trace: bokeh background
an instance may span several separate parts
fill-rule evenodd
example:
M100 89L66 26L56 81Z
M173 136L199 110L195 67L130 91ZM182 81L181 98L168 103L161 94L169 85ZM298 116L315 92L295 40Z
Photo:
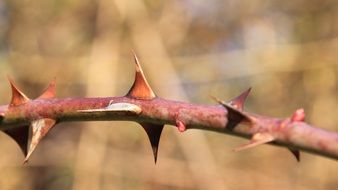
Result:
M213 104L210 94L228 100L252 85L253 89L246 106L247 111L278 117L288 117L298 108L303 107L307 114L306 120L314 125L338 132L337 99L338 65L338 0L299 0L293 1L273 0L173 0L169 1L139 0L128 1L116 0L0 0L0 104L7 104L10 99L10 89L6 79L7 74L13 77L24 92L30 97L37 97L56 75L58 97L120 96L125 94L133 82L134 70L132 50L139 56L151 86L161 97L204 104ZM22 166L23 156L15 143L4 134L0 134L0 189L22 190L51 189L55 190L166 189L212 190L225 189L237 190L248 189L274 190L291 189L301 190L318 189L333 190L338 189L338 161L303 153L299 164L286 149L265 145L239 153L231 152L232 148L246 142L246 140L212 132L193 130L180 134L176 128L168 126L164 129L160 146L158 162L155 166L146 133L137 124L130 122L76 122L58 124L36 150L27 166Z

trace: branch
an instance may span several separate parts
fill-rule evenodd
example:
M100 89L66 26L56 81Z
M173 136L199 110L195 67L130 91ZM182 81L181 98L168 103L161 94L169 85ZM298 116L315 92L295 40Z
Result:
M281 119L263 116L243 111L244 102L250 91L249 89L227 103L217 99L218 105L200 105L168 100L156 97L145 77L136 56L135 57L136 69L135 80L129 92L124 97L90 98L73 98L59 99L55 98L55 80L49 85L42 95L36 99L32 100L19 90L13 81L9 78L12 90L12 99L9 105L0 106L0 129L17 142L25 156L26 163L38 144L56 123L70 121L86 121L121 120L138 122L145 130L150 140L156 162L159 142L162 130L165 124L176 126L181 133L189 129L198 129L214 131L251 139L248 143L233 149L239 151L254 147L261 144L268 143L288 148L298 161L300 157L299 150L301 150L335 159L338 159L338 134L314 127L304 122L305 115L303 109L296 110L290 118Z

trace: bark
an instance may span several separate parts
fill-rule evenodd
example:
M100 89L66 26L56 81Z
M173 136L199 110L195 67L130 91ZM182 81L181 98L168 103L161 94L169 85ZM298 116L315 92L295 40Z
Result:
M163 99L156 96L145 78L136 56L135 55L136 71L134 84L126 96L120 97L92 98L73 98L59 99L55 98L55 82L54 80L40 97L32 101L22 93L10 79L12 94L11 104L0 106L0 129L10 136L18 143L26 157L26 162L39 142L54 125L60 122L77 121L100 121L115 120L134 121L140 123L146 131L150 140L156 162L158 146L162 129L165 124L176 126L180 132L190 129L208 130L251 139L248 143L236 148L235 151L251 148L261 144L268 143L288 148L299 161L299 150L305 151L338 160L338 133L318 128L304 122L305 113L302 109L296 110L291 117L283 119L261 116L243 111L243 106L250 89L227 103L216 99L218 105L201 105ZM29 129L32 133L27 132Z

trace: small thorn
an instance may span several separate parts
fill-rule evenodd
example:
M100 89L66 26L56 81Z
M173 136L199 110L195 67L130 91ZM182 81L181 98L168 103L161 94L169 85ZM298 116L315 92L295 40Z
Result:
M255 147L256 146L270 142L274 140L274 138L271 134L267 133L256 133L252 138L249 143L242 145L234 149L232 149L236 152L241 151L246 149Z
M225 102L212 95L209 96L216 102L222 105L227 104Z
M297 162L300 162L300 151L296 149L290 148L287 149L292 153L295 158L296 158Z
M127 96L134 98L141 99L152 99L156 97L155 93L153 91L147 81L145 77L142 69L139 62L137 57L135 53L134 56L136 67L135 79L133 84L131 88L127 94Z
M147 134L151 144L154 158L155 163L155 165L157 161L157 157L158 151L159 143L161 135L164 125L160 125L148 123L140 123L142 127L143 127Z
M251 87L249 88L238 96L233 99L229 102L230 105L237 109L242 111L244 107L244 104L251 90Z
M227 116L228 120L226 127L227 129L232 130L240 123L243 122L247 122L252 123L253 121L250 116L247 115L247 114L240 110L228 104L223 101L218 99L218 98L212 96L213 99L220 104L225 108L226 108L227 112Z
M181 132L185 132L186 131L186 127L184 123L179 120L176 120L176 125L180 133Z
M54 98L56 94L56 79L54 76L54 78L50 83L47 88L46 88L42 94L42 95L39 96L38 99L45 99Z
M299 108L301 109L297 109L293 114L291 117L291 121L294 122L301 122L305 120L305 112L303 108Z
M14 140L19 146L25 157L27 154L27 150L29 135L29 126L21 126L11 129L5 130L4 132Z
M41 119L33 121L31 124L32 135L31 140L29 147L28 152L25 158L24 162L27 162L29 158L35 149L36 147L42 139L54 125L55 125L56 121L52 119L44 118L45 119Z
M27 102L31 100L22 92L18 89L13 80L8 76L7 77L9 82L11 86L12 92L12 97L11 101L9 105L10 107L12 106L16 106L27 103Z

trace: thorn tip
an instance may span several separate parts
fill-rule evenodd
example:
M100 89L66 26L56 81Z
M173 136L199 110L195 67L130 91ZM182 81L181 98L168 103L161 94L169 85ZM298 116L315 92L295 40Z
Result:
M44 91L38 98L39 99L43 99L54 98L56 93L56 77L54 77L50 83Z
M300 162L300 151L296 149L292 148L288 148L288 150L292 153L295 158L296 158L297 162Z
M275 138L270 134L268 133L255 133L249 143L244 144L238 147L233 149L236 152L251 148L255 147L262 144L268 143L274 141Z
M244 104L251 90L251 87L249 88L243 92L241 94L230 101L229 104L235 108L242 111L244 107Z
M12 106L16 106L27 103L27 102L31 100L22 92L21 92L15 84L13 80L7 75L8 80L10 84L12 91L12 97L11 101L9 105L10 107Z
M134 98L143 99L152 99L156 97L155 93L153 91L147 81L144 74L139 62L139 61L135 53L133 53L136 67L135 78L134 82L131 88L127 94L127 96Z
M36 148L39 143L45 136L55 124L56 122L54 119L44 118L42 119L41 119L33 121L32 122L30 127L32 132L31 141L29 145L28 152L25 158L25 161L29 161L28 160L33 152Z
M160 125L148 123L140 123L141 125L144 129L145 130L150 141L153 153L153 155L155 163L155 165L157 161L158 149L161 135L164 125Z

